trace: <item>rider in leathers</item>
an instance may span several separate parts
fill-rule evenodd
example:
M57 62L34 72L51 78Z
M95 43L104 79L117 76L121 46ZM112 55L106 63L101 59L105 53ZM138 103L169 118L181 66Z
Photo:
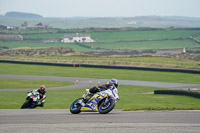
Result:
M37 105L32 105L38 107L39 106L40 107L44 107L44 103L46 98L46 94L45 87L46 86L42 85L41 86L39 89L33 90L36 91L39 93L40 98L39 102L41 103ZM35 104L37 104L36 102Z
M118 88L118 81L116 79L112 79L106 84L104 84L100 86L98 86L98 88L95 86L91 88L90 88L89 92L88 92L83 95L83 99L85 99L86 101L88 95L90 98L92 96L96 93L99 92L104 91L108 89L112 89L115 93L113 93L116 100L118 101L119 100L118 91L117 86Z
M40 96L40 100L41 104L37 105L38 106L43 107L44 106L45 98L46 100L46 95L45 86L43 84L37 91L39 92Z

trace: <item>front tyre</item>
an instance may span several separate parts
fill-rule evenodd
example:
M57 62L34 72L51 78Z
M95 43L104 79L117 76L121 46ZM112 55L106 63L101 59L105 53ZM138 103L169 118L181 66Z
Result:
M77 114L81 112L81 107L82 107L80 103L76 103L79 102L77 101L81 99L79 99L75 100L71 105L70 108L70 112L73 114Z
M28 101L27 99L21 107L21 109L29 108L31 104L31 100L29 99Z
M110 112L111 110L112 112L112 110L115 106L115 100L113 99L108 99L110 100L106 101L100 102L102 103L98 106L98 110L100 114L106 114Z

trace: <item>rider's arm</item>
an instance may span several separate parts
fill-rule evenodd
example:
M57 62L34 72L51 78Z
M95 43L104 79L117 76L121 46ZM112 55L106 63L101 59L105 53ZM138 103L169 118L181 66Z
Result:
M107 84L103 84L103 85L97 87L101 89L99 90L102 91L109 89L109 86Z
M42 98L43 99L47 98L46 97L46 91Z
M114 89L115 93L115 98L118 102L120 99L118 93L118 89L116 88Z
M91 93L95 93L99 92L99 90L95 85L94 87L90 88L89 92Z

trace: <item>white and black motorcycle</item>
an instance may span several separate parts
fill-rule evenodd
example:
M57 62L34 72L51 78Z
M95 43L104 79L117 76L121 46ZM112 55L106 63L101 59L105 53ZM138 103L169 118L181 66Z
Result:
M101 114L105 114L110 112L111 111L112 111L115 106L115 104L119 99L118 93L117 89L113 89L111 88L100 92L98 92L92 96L88 99L80 98L76 100L71 104L70 108L70 112L73 114L78 114L78 113L86 111L86 112L91 111L97 111ZM86 93L83 96L88 94L89 93L89 89L86 89Z
M38 91L37 90L33 90L35 91L28 92L26 99L26 100L22 106L21 105L21 109L31 108L30 109L36 108L37 105L40 100L40 96Z

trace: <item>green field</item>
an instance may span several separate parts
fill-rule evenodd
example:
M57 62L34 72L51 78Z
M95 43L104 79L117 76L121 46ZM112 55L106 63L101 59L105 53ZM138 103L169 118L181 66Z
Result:
M71 48L77 51L84 52L100 52L109 51L109 50L122 52L125 50L139 50L154 49L152 50L161 49L168 49L187 48L199 48L200 46L200 45L190 40L174 40L170 41L153 41L135 42L120 42L102 43L85 44L83 45L88 46L91 48L87 48L76 44L70 43L50 43L24 42L0 42L0 46L5 46L9 48L29 47L31 48L58 47L66 47Z
M168 49L185 48L191 48L200 47L200 45L197 43L190 40L168 40L164 41L149 41L131 42L121 42L99 43L98 42L93 44L89 43L84 45L97 49L101 48L101 49L117 50L139 50L144 49L142 50L149 49L155 49L153 50L162 49Z
M152 49L165 49L188 48L193 48L200 47L200 44L190 39L190 36L195 36L196 34L200 34L200 30L182 29L164 29L162 30L137 30L123 31L121 30L117 31L113 31L107 32L109 31L98 32L79 30L79 33L86 34L90 34L92 38L96 40L98 42L93 43L89 43L82 45L63 43L45 43L41 42L41 39L61 39L66 34L73 34L77 31L75 30L66 30L64 31L68 33L59 33L58 34L59 30L50 30L48 31L44 30L43 33L40 29L39 31L35 30L35 32L27 31L27 33L24 31L19 31L26 41L20 42L0 42L0 46L5 46L10 48L27 47L69 47L82 52L95 52L99 51L100 52L113 50L117 51L124 50L129 50ZM10 33L7 30L6 33Z
M57 39L55 38L59 39L63 37L64 37L64 33L50 33L46 32L48 33L36 33L30 34L32 33L26 34L27 33L23 34L22 34L25 40L26 39Z
M68 47L74 49L78 51L85 52L90 52L95 51L95 50L88 48L82 47L76 44L70 43L47 43L33 42L29 42L23 41L25 42L0 42L0 46L5 46L9 48L16 48L23 47L38 48L53 47Z
M95 52L114 51L122 52L126 50L144 50L148 49L155 50L162 49L166 49L189 48L187 49L194 48L199 48L200 46L199 44L190 40L167 40L165 41L149 41L131 42L117 42L95 43L89 43L81 45L76 44L72 43L49 43L31 42L25 42L27 41L19 42L0 42L0 46L5 46L9 48L29 47L31 48L58 47L68 47L73 49L77 51L84 52ZM88 47L83 47L85 46L90 46Z
M77 68L69 67L50 66L40 65L26 65L18 64L0 63L0 73L3 74L9 74L30 75L34 75L53 76L74 77L98 78L106 79L117 78L115 79L131 80L152 81L170 82L183 83L192 83L199 84L200 79L200 75L198 74L181 73L175 72L164 72L148 71L132 70L112 69L97 68L93 68L75 67Z
M13 89L21 88L19 89L25 88L23 89L30 88L38 88L42 85L44 85L48 88L51 87L55 87L64 86L73 85L74 83L66 81L57 81L41 80L37 80L21 79L14 79L0 78L0 89L11 89L15 88Z
M131 30L133 31L119 31L113 32L115 31L107 32L88 32L85 34L90 34L91 36L91 38L95 39L99 42L106 42L123 41L127 41L146 40L154 40L169 39L186 38L195 34L200 33L200 31L198 30L151 30L147 31L143 30L144 31ZM73 33L56 33L51 31L51 33L47 32L41 33L32 33L27 34L27 33L22 34L25 40L26 39L43 39L58 38L64 37L64 34L75 34Z
M147 31L143 30L145 31L129 31L111 32L101 32L91 33L91 37L93 38L97 38L97 41L101 42L105 42L122 41L128 41L145 40L154 40L169 39L186 38L200 32L199 30L154 30Z
M180 110L187 109L194 109L192 110L200 109L199 100L199 99L191 97L186 96L164 95L155 95L151 93L156 89L161 89L159 88L146 87L128 86L120 86L118 90L119 90L120 101L116 103L115 109L130 110L169 110L182 109ZM82 95L85 91L85 89L72 89L70 90L47 90L47 96L45 104L44 109L69 109L70 106L73 101L78 98L82 96ZM0 101L0 109L19 109L25 100L27 94L26 91L22 91L24 92L1 92Z
M200 39L200 35L196 37L199 41Z

